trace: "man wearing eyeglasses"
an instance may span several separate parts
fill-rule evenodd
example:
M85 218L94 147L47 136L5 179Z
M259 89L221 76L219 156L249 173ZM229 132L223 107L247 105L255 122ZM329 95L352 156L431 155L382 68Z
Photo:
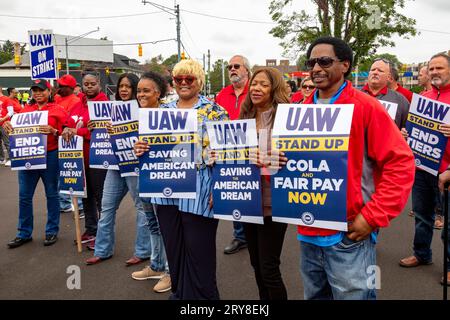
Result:
M397 126L400 130L405 127L406 122L409 110L409 103L406 98L399 93L388 88L388 83L391 76L389 61L382 59L376 59L371 66L368 77L368 82L362 89L362 91L376 98L376 99L394 103L398 105L396 115L394 120Z
M232 84L224 88L219 92L216 99L216 103L225 108L228 113L231 120L239 119L240 107L247 95L248 91L248 84L251 74L250 64L247 58L241 55L236 55L231 58L227 67L228 71L228 76ZM232 242L224 250L224 254L232 254L237 252L242 249L247 247L247 244L242 223L235 221L233 224L234 229Z
M344 79L350 74L352 68L353 54L352 50L343 40L331 37L321 37L311 44L307 52L306 66L317 89L304 103L309 104L349 104L354 105L348 153L347 208L348 233L339 231L302 226L298 226L298 238L301 244L301 273L304 286L304 299L346 299L359 300L376 298L375 287L368 285L373 274L367 271L376 264L376 255L375 244L378 229L389 225L390 221L400 214L407 202L414 179L414 158L412 152L388 114L377 100L352 87L351 82Z

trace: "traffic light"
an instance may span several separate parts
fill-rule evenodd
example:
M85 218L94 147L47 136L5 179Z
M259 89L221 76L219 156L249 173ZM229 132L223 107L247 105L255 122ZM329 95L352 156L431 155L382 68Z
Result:
M181 52L181 60L185 60L186 59L185 52Z
M61 63L62 62L58 61L57 69L58 71L62 69L61 64Z
M14 57L14 61L15 65L19 65L20 63L20 55L17 55L17 53Z
M142 46L140 43L138 46L138 56L141 57L142 57L143 53L142 52Z

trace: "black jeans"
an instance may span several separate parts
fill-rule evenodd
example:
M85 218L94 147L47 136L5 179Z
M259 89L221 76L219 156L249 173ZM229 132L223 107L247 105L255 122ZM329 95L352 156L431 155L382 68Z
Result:
M85 166L86 183L86 187L87 197L82 199L83 203L83 207L85 215L85 226L86 234L89 235L95 236L97 231L97 226L100 214L101 214L101 208L103 192L103 188L107 170L90 168L87 166Z
M244 223L244 227L245 235L247 240L251 263L254 269L256 281L259 291L260 300L287 300L287 292L281 276L280 267L280 258L285 235L287 228L287 224L274 222L272 221L272 217L265 217L263 225L258 224Z
M218 224L218 220L180 211L177 206L169 205L157 205L157 215L166 251L172 285L172 291L171 300L216 300L220 299L216 280L216 235Z

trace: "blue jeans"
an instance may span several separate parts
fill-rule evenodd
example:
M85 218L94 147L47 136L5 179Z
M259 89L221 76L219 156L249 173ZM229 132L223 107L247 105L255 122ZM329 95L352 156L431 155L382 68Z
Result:
M150 268L154 271L160 272L163 271L168 271L168 266L165 249L162 236L160 230L159 223L153 205L148 203L143 203L144 210L146 214L147 218L147 224L150 231L151 245L151 261Z
M22 238L28 238L32 236L33 228L33 197L39 179L42 179L44 185L47 202L47 214L46 235L58 235L60 218L58 187L59 168L58 161L58 150L47 152L47 169L31 170L23 170L18 172L19 192L19 216L17 237Z
M427 263L432 261L432 252L431 247L435 217L435 212L436 200L439 196L438 183L438 178L435 176L422 170L416 170L414 183L412 193L412 205L415 216L415 225L414 246L413 248L415 256L422 262Z
M448 272L450 272L450 220L449 218L448 225L448 234L449 232L448 241L448 261L447 259L448 263L447 268ZM442 228L441 238L443 242L444 240L444 234L445 228ZM444 199L442 196L442 202L441 200L442 206L443 208L444 204ZM450 213L450 199L449 201L449 207L448 209ZM442 209L442 215L444 215L444 211Z
M369 266L376 266L376 258L375 245L370 238L356 243L345 236L341 242L333 246L323 247L318 246L305 242L301 242L301 248L300 269L304 287L304 298L308 300L314 299L327 300L372 300L376 299L376 290L372 288L370 280L372 275Z
M245 236L243 223L237 221L233 221L233 229L234 227L233 233L233 237L241 242L245 243L247 242Z
M59 193L59 199L60 207L60 211L63 211L68 209L71 208L72 203L71 196L67 194L65 194ZM78 204L79 210L83 210L83 206L82 199L81 197L78 197Z
M137 228L135 244L135 256L144 259L151 257L151 246L150 231L148 227L147 217L143 209L143 205L138 193L138 177L134 176L126 177L121 177L119 170L108 170L106 176L104 184L102 203L102 210L100 219L98 222L94 255L98 257L103 258L113 255L113 251L115 242L115 217L121 201L129 191L134 202L137 216L136 222Z

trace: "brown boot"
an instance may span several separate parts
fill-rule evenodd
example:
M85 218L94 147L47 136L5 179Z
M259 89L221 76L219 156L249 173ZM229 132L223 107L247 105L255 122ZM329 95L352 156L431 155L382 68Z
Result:
M413 255L402 259L400 260L399 265L403 267L408 268L416 267L420 265L429 265L433 263L431 262L424 262L420 261L417 257Z

